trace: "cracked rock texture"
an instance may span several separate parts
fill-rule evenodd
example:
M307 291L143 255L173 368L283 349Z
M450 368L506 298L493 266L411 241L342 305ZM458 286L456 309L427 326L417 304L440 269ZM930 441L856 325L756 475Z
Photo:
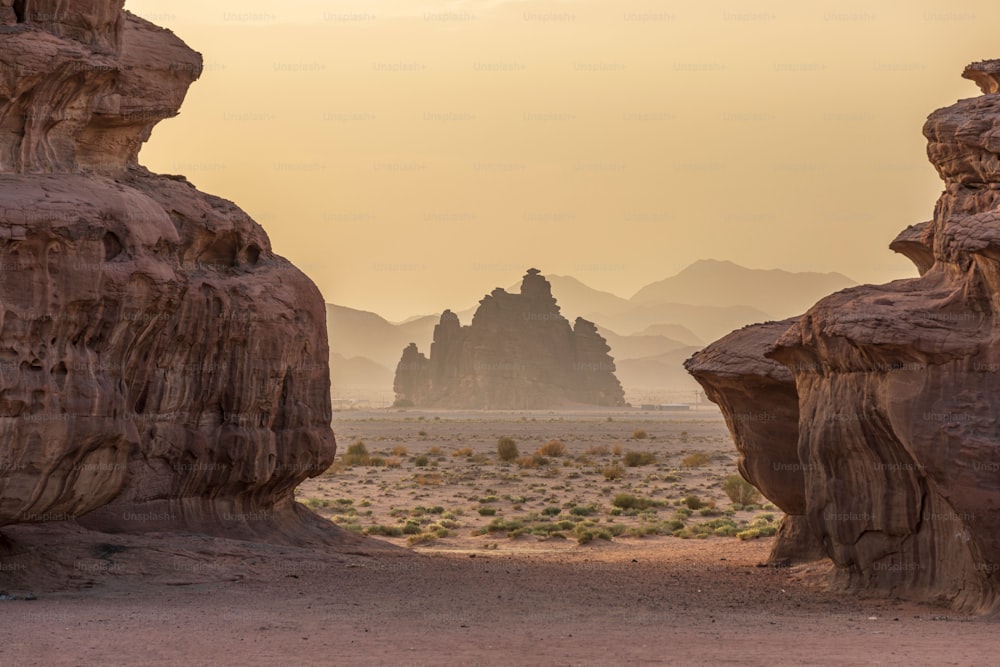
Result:
M608 345L591 322L578 317L573 326L561 315L548 281L534 268L524 276L519 295L498 288L482 299L470 325L462 326L454 313L445 310L435 330L429 358L419 352L414 343L406 348L397 367L394 385L397 400L425 407L485 409L535 409L579 405L620 406L625 404L623 388L614 374L615 366Z
M0 525L73 519L95 529L128 532L191 530L228 536L300 543L333 539L339 532L293 502L293 488L331 465L336 447L332 431L324 305L320 293L305 275L273 252L263 229L232 203L200 192L182 177L154 175L137 164L138 151L158 121L176 115L189 86L201 73L201 57L172 34L124 11L122 0L0 0Z
M835 563L833 583L840 587L943 603L964 611L996 611L1000 584L1000 303L1000 60L968 65L963 75L977 83L984 94L933 112L924 126L929 158L946 185L930 221L905 229L890 246L913 260L921 277L846 289L823 299L801 317L779 323L755 325L733 333L695 355L685 365L724 412L741 457L740 471L789 516L776 541L774 556L804 559L819 553Z

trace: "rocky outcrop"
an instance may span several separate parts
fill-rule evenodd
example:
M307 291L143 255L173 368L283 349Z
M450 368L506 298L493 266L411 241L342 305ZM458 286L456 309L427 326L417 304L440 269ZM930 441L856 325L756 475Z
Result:
M299 541L328 539L326 529L291 498L297 483L328 468L335 453L329 394L328 354L322 296L306 276L273 253L264 230L232 203L200 192L181 177L154 175L138 165L138 151L158 121L176 114L189 85L201 74L201 57L171 33L123 11L119 1L0 0L0 199L0 525L76 518L89 527L112 531L191 530L230 536Z
M777 504L795 517L797 525L780 536L778 547L791 551L817 543L835 565L834 583L841 587L946 603L960 610L996 610L1000 588L1000 497L997 414L1000 410L1000 142L1000 96L997 84L1000 60L969 65L963 76L977 82L985 94L932 113L924 127L929 157L946 184L931 222L909 229L894 242L894 248L912 258L921 277L843 290L820 301L801 317L780 325L757 325L724 338L689 360L687 367L722 408L745 461L740 470ZM769 464L796 465L803 471L802 483L775 484L764 471ZM776 414L775 424L766 429L740 425L740 410ZM797 404L797 420L791 408L793 387ZM794 440L797 460L788 459Z
M609 355L610 348L591 322L578 318L573 326L561 315L549 283L536 269L530 269L524 277L519 295L498 288L481 300L470 326L462 326L454 312L445 311L435 329L429 358L420 353L414 343L406 348L397 367L394 386L398 404L432 407L487 409L536 409L575 405L608 406L625 405L624 393L615 375L614 361Z

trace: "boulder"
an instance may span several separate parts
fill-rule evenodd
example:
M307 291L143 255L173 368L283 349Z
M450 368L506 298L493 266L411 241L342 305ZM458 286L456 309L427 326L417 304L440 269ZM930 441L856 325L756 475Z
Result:
M74 519L94 529L127 532L179 530L288 542L336 540L339 531L292 501L295 486L331 465L336 447L332 430L324 304L319 291L305 275L273 252L264 230L233 203L200 192L182 177L155 175L138 165L138 152L157 122L177 114L188 87L201 73L201 57L171 33L122 10L122 0L2 2L0 37L0 487L0 525Z

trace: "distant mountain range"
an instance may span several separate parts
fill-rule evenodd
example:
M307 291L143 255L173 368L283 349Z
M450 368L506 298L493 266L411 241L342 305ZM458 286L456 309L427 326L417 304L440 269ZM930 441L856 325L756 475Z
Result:
M723 307L742 305L751 306L769 314L774 319L782 319L803 313L820 298L831 293L858 284L841 273L790 272L779 269L765 270L745 268L729 261L701 260L690 265L676 275L643 287L629 300L634 304L650 305L670 303Z
M827 294L857 284L842 274L749 269L727 261L700 260L670 278L645 286L630 299L592 288L570 276L546 275L563 315L572 322L578 315L594 322L610 345L618 370L617 374L631 401L639 396L694 393L698 388L681 367L682 361L706 344L747 324L798 315ZM391 403L393 373L404 348L413 341L422 350L428 350L441 314L416 316L396 325L374 313L327 304L327 322L331 353L331 371L334 396L388 397ZM456 312L464 325L469 323L478 305ZM516 283L507 290L517 292L521 283ZM493 286L483 285L485 295Z

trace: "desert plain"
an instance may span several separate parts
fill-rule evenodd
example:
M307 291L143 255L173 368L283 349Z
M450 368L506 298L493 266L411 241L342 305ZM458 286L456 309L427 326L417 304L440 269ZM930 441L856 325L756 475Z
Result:
M349 532L343 546L308 549L193 535L109 535L59 523L8 527L1 563L9 589L0 605L0 664L13 666L350 665L994 665L997 645L989 618L957 615L943 607L831 592L824 587L830 564L765 567L772 541L766 528L779 523L782 514L764 501L735 508L722 483L736 471L736 454L719 413L710 407L683 413L625 410L500 412L399 410L339 411L334 416L341 451L333 467L298 487L297 499ZM498 440L514 439L521 462L498 461ZM368 461L347 463L352 445L364 442ZM566 451L536 458L536 452L555 441Z

